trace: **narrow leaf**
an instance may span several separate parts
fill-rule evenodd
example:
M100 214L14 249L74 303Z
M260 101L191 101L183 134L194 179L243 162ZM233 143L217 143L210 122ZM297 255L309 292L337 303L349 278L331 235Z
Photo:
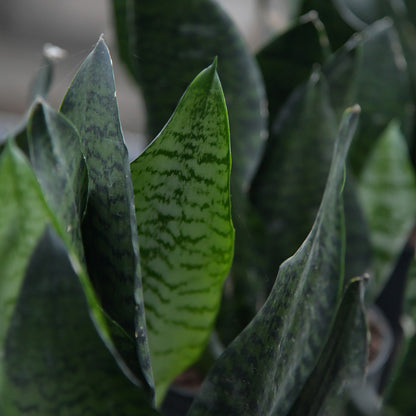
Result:
M323 348L328 338L337 306L340 299L340 292L343 282L344 242L342 212L342 189L346 154L357 123L358 110L354 108L348 111L342 124L321 206L311 232L296 254L282 265L270 296L264 306L249 325L225 351L208 375L190 411L188 416L225 414L230 415L287 415L317 364Z
M89 196L86 215L83 223L82 230L85 253L89 275L104 309L108 314L125 332L131 341L136 339L141 370L137 369L150 386L153 383L149 359L143 304L138 245L137 230L133 202L133 191L130 174L127 151L120 127L111 59L106 45L101 38L94 49L82 64L67 93L61 107L61 112L76 126L81 138L81 147L86 159L89 176ZM132 350L127 359L130 366L135 366L136 354ZM120 350L129 352L129 346L119 345Z
M60 414L80 415L93 413L98 415L113 414L129 416L136 415L138 410L145 415L153 415L157 414L149 405L143 392L128 381L99 337L89 317L89 309L84 292L63 242L51 228L48 226L31 257L8 331L4 354L4 366L0 366L0 413L9 416L19 416L23 415L50 416Z
M132 163L131 168L134 185L136 211L141 254L146 313L149 333L149 341L158 402L174 377L198 358L208 339L219 305L223 282L229 270L233 251L233 230L230 213L229 187L230 173L230 151L227 113L220 84L214 64L199 75L188 88L171 119L160 134L137 160Z

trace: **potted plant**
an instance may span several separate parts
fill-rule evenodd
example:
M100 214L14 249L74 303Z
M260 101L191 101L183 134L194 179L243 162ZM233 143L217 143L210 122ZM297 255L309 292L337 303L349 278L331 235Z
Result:
M412 29L413 14L405 15L383 2L384 12L392 17L365 26L358 34L342 19L337 3L304 0L299 11L318 10L298 19L286 33L279 35L254 56L249 53L228 17L212 1L113 1L120 55L144 93L148 111L150 144L130 165L119 121L111 59L102 37L79 69L58 111L46 104L49 64L38 74L33 101L20 127L2 144L0 159L0 240L0 413L7 415L158 414L171 383L192 365L204 378L187 415L302 415L405 411L400 389L411 366L397 366L397 362L412 362L412 337L407 350L396 343L393 378L384 388L383 409L368 396L368 406L357 406L353 391L364 384L368 344L366 308L380 299L386 282L404 282L412 259L413 244L407 245L406 262L401 254L413 225L416 188L413 165L413 126ZM401 289L395 298L411 313L412 297ZM411 408L411 394L406 397L407 409Z

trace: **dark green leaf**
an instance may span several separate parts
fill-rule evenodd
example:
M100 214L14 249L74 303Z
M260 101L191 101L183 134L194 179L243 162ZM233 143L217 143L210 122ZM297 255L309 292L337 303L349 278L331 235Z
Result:
M158 402L173 378L199 357L207 341L219 306L223 282L231 266L234 233L230 213L230 146L227 113L220 83L213 64L200 74L188 88L171 119L156 139L131 166L140 244L146 312L149 334L149 341Z
M133 199L133 189L131 181L127 150L123 138L120 126L111 60L107 47L101 38L96 46L81 66L68 91L62 104L61 111L76 127L81 137L81 148L85 156L89 175L89 196L86 215L82 228L84 247L88 271L96 291L105 311L125 332L130 341L136 339L140 364L144 379L152 386L152 379L146 333L140 270L138 241ZM134 366L137 360L135 351L124 345L117 346L125 353L130 352L126 358L130 366ZM121 341L123 337L117 337L117 341Z
M352 146L349 159L354 173L359 175L374 144L382 132L394 117L406 123L412 111L408 78L399 41L390 21L384 20L375 23L351 41L323 69L330 87L331 101L336 111L340 115L346 107L358 101L363 110L358 132Z
M49 205L59 220L62 228L69 234L71 243L75 246L79 258L84 259L81 237L80 221L84 213L87 196L88 179L85 161L80 149L80 138L73 126L62 116L44 103L38 101L31 111L28 128L30 160L35 174Z
M321 206L310 234L294 256L282 264L271 294L264 306L249 325L225 351L208 375L188 415L265 415L270 414L287 415L319 361L324 346L328 339L343 286L344 241L342 205L342 190L344 179L344 165L348 148L357 123L359 111L355 108L348 111L342 124Z
M97 333L90 319L88 304L83 290L63 242L52 229L48 227L39 242L29 262L7 334L3 361L0 367L0 414L10 416L20 416L24 415L49 416L61 414L76 415L86 414L135 416L139 412L144 415L157 415L146 400L143 392L128 381L119 368Z
M363 382L364 374L367 363L367 328L362 296L362 282L360 278L356 278L349 283L337 311L332 329L316 366L304 386L289 414L291 416L310 416L317 415L326 405L331 396L336 396L350 384Z
M308 79L315 64L322 64L329 53L328 49L328 40L322 24L317 17L316 13L310 13L300 19L299 22L286 32L286 33L279 35L257 53L256 57L263 75L267 94L270 118L270 123L274 121L283 105L293 90Z
M297 91L283 111L274 127L266 148L265 156L251 188L251 199L265 224L265 234L262 250L267 253L267 269L263 271L267 277L269 290L273 284L280 264L295 252L310 231L321 201L331 161L337 130L336 119L329 102L327 85L324 78L319 72L315 72L307 84Z
M132 0L127 3L127 14L121 11L124 17L116 16L116 24L128 27L129 44L131 48L129 58L122 56L127 62L127 66L134 66L134 75L141 87L146 101L149 134L153 137L160 131L174 110L180 96L195 76L218 56L218 70L223 87L229 113L233 160L232 185L233 193L240 193L246 190L260 159L266 134L266 108L265 95L260 73L255 61L244 44L233 23L213 0L144 0L136 1ZM123 51L126 40L119 39Z

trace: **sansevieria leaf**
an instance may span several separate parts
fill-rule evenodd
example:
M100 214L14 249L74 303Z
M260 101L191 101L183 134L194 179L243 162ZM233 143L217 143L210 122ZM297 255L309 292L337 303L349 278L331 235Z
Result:
M65 412L72 414L88 413L91 408L99 409L100 414L115 413L128 416L133 415L137 406L141 406L152 414L152 409L146 394L128 380L119 367L115 358L116 352L111 342L97 301L70 238L60 225L60 220L54 216L25 157L10 140L0 159L0 193L8 203L1 205L0 234L1 259L0 269L0 414L10 416L50 416Z
M116 336L118 345L129 364L150 385L153 384L148 352L139 260L137 229L133 201L133 193L127 151L120 126L111 58L104 40L100 39L91 53L82 64L65 97L60 110L75 126L80 134L82 151L85 157L89 175L89 190L87 210L82 226L83 240L88 272L104 309L109 316L121 327L128 339ZM135 340L137 345L140 368L137 364L137 356L134 345Z
M213 415L288 415L318 363L325 344L328 340L343 288L343 278L345 239L343 222L342 193L346 155L357 123L359 109L353 108L348 110L342 124L336 145L325 191L316 220L309 235L294 256L282 264L271 294L263 307L245 330L234 340L217 361L205 380L188 416Z
M197 359L205 345L214 322L220 300L223 281L228 272L232 259L234 234L230 212L230 150L228 121L224 98L214 63L198 75L189 87L179 103L172 117L159 135L137 160L131 164L140 245L144 292L151 356L158 402L174 377Z
M397 258L403 247L410 233L415 221L416 191L416 176L409 155L408 148L397 121L392 121L380 137L361 175L359 183L359 194L370 228L370 237L373 253L373 269L374 279L372 286L372 292L375 296L381 290L393 269Z

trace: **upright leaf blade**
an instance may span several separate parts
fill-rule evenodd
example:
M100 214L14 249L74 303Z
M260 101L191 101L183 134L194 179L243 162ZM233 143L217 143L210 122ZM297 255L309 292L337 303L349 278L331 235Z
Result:
M150 349L158 399L160 401L165 390L174 377L197 359L204 347L214 322L219 305L223 281L229 269L232 259L234 234L230 214L229 186L230 172L230 154L228 120L223 94L214 64L201 73L188 88L171 119L157 138L131 166L135 196L135 202L142 261L143 280Z
M111 60L107 47L101 38L94 49L81 66L66 95L60 110L76 126L81 138L81 147L85 156L89 174L89 196L86 216L82 228L84 245L88 271L104 309L114 321L118 323L131 340L136 339L141 370L144 378L149 385L153 384L148 350L141 281L136 221L133 204L133 191L130 174L127 151L120 126ZM126 358L132 367L136 361L135 353ZM128 352L129 348L121 345L123 351Z
M282 265L269 299L250 324L225 351L208 375L188 416L225 414L230 415L267 415L272 414L287 415L317 363L328 338L333 321L333 316L340 298L340 289L343 283L344 246L343 242L342 189L346 154L357 123L357 109L351 109L347 114L342 124L321 206L311 233L294 256Z
M79 135L72 125L61 115L44 103L38 101L31 111L28 128L29 152L32 166L38 180L49 205L59 220L63 229L68 233L71 242L75 248L79 258L84 259L81 235L81 220L85 210L88 188L88 176L84 158L81 152Z

